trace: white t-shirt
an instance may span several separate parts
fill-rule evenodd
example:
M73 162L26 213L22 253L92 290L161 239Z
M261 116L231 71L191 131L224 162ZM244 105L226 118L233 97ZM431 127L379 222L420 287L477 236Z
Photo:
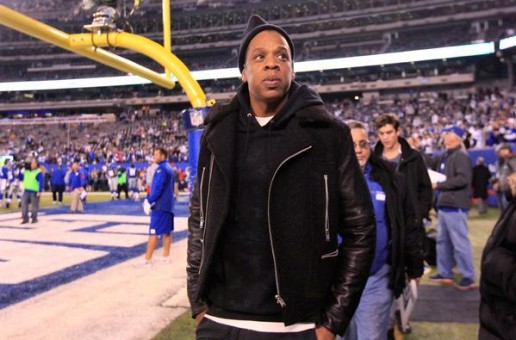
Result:
M275 116L263 117L259 117L255 116L256 119L260 126L264 126Z

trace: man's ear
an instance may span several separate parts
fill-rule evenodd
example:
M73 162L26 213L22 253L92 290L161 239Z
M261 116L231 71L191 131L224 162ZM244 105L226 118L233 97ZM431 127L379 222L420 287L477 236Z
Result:
M241 80L244 84L247 80L245 74L246 66L244 63L243 68L241 74Z

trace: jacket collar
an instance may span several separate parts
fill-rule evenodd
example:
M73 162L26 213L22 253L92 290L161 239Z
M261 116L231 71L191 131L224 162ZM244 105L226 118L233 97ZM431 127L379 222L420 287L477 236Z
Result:
M205 121L206 126L205 137L209 149L214 155L224 175L230 180L233 176L233 166L235 154L236 132L237 121L240 108L241 107L236 96L229 103L223 104L218 104L213 107ZM312 125L328 125L335 119L328 114L323 105L312 105L295 112L286 130L287 137L281 148L276 150L273 162L278 166L283 160L301 150L305 149L311 145L311 139L308 133L304 127Z
M306 85L302 85L294 81L291 90L291 96L295 96L295 92L300 91L306 93L308 97L312 94L308 101L304 103L304 107L294 111L293 115L296 116L305 123L329 123L336 118L329 115L325 109L323 104L318 97L314 97L312 90L307 89ZM238 99L243 100L243 98L248 98L246 84L244 84L238 89L238 94L234 96L230 102L223 104L217 103L212 109L205 120L205 124L212 124L216 123L235 111L239 112L241 105ZM295 100L296 104L299 101Z
M404 161L409 161L416 156L416 154L417 150L414 150L403 137L398 137L398 141L401 147L401 154ZM384 147L382 143L381 142L377 142L375 147L374 149L374 153L380 158L383 153Z

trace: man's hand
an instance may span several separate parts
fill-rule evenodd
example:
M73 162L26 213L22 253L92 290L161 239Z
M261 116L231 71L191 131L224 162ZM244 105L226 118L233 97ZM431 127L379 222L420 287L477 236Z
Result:
M195 322L196 326L198 326L204 317L206 312L202 312L198 314L195 317Z
M40 192L37 192L36 195L37 198L40 198L41 194Z
M336 336L334 333L327 328L323 326L318 326L320 327L316 327L316 331L315 329L317 340L335 340Z
M432 189L435 189L433 190L437 189L438 182L437 184L437 182L433 182L432 185Z

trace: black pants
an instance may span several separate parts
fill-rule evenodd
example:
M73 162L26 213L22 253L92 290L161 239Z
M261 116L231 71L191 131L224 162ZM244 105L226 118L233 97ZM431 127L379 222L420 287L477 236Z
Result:
M205 317L196 329L196 339L199 340L316 340L315 328L304 331L293 333L275 333L259 332L223 325L213 321Z
M128 188L127 183L123 183L125 184L118 184L117 191L118 191L117 196L118 199L122 198L121 197L121 192L123 191L125 194L125 198L128 199Z
M63 193L65 189L65 186L63 185L56 185L52 186L52 194L53 200L54 202L58 201L62 203L63 201Z

